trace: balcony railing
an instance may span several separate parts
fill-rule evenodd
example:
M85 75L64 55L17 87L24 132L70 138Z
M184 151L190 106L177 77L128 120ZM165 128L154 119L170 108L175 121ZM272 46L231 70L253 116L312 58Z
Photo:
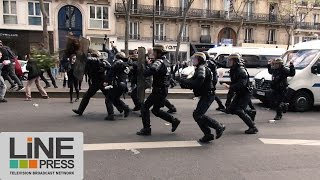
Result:
M254 43L254 40L244 40L245 43Z
M306 22L300 22L302 23L297 23L295 27L295 29L299 29L312 30L320 30L320 23Z
M189 42L189 37L181 37L181 41L184 42Z
M134 40L140 40L140 35L138 34L130 34L129 37L129 39Z
M265 43L270 44L276 44L278 42L276 41L268 41Z
M155 40L160 41L167 41L166 36L160 36L156 35L155 38Z
M278 15L264 14L259 13L245 14L245 12L242 16L238 16L233 13L221 10L212 10L196 9L190 8L186 17L191 18L216 19L227 20L231 20L235 21L243 19L247 22L255 21L264 22L277 23L285 21L283 20L288 20L289 22L289 17L282 16L280 19ZM180 7L170 7L164 6L159 9L155 9L156 10L155 14L156 16L167 17L182 17L183 15L183 9ZM153 16L153 6L151 5L145 5L137 4L131 11L131 13L134 17L134 15L139 16ZM120 14L125 15L125 9L122 3L118 3L116 4L116 8L115 10L116 14Z

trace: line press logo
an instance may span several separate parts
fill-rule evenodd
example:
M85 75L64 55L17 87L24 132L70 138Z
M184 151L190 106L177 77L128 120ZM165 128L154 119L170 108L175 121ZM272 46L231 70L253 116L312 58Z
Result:
M0 179L12 180L27 179L38 180L46 178L46 180L65 178L72 180L79 180L83 179L83 133L55 132L29 132L31 133L23 132L9 132L0 134L0 143L5 147L0 149L0 159L2 163L0 163Z

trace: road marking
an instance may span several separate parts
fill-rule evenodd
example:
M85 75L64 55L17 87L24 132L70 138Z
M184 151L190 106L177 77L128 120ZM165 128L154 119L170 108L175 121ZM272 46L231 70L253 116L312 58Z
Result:
M122 143L112 143L92 144L84 144L84 151L90 151L109 150L122 150L141 149L146 149L165 148L170 148L189 147L199 147L202 145L195 141L162 141L158 142L142 142Z
M259 140L263 142L265 144L269 144L286 145L295 145L312 146L320 146L320 140L309 140L293 139L273 139L259 138Z

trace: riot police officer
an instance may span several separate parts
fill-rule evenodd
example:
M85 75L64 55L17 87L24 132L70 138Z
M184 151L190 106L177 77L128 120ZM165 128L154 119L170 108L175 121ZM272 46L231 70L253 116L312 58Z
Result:
M150 67L145 70L144 75L146 77L153 76L152 93L148 97L142 106L141 112L142 118L143 128L136 134L145 136L147 135L151 135L150 114L150 109L153 105L152 113L156 116L172 124L172 128L171 131L174 132L177 128L180 123L180 121L168 113L159 108L163 107L168 93L168 89L170 78L170 65L167 61L165 55L168 52L165 50L163 45L155 45L153 49L153 54L155 58Z
M212 83L217 81L217 76L214 76L210 69L205 66L206 58L205 54L201 52L196 52L192 57L193 64L196 68L193 77L190 79L177 79L179 80L182 88L186 88L193 89L194 95L197 97L201 96L196 108L193 113L193 117L204 134L204 136L198 141L203 142L208 142L214 140L214 136L211 132L210 128L216 129L216 139L220 138L222 134L225 129L225 126L219 123L215 120L205 115L205 114L211 105L215 98L215 85Z
M290 61L290 65L289 68L284 66L283 64L283 60L279 58L276 59L268 63L268 70L270 75L271 73L272 77L272 81L271 86L272 92L272 96L274 100L274 107L276 110L276 115L274 119L275 120L280 120L282 117L282 113L287 111L288 107L288 103L286 103L287 92L288 86L287 77L291 77L295 75L295 69L294 65Z
M217 76L217 67L219 64L214 59L210 57L207 51L204 52L204 53L206 57L207 65L207 66L211 71L214 77L212 82L214 87L215 87L218 81ZM218 96L215 96L215 99L218 105L218 108L215 109L219 111L224 111L225 109L225 108L222 102Z
M79 109L73 109L73 112L81 116L86 108L90 100L90 98L94 96L98 90L101 90L103 94L107 97L107 90L105 90L104 85L107 82L106 75L107 70L111 67L109 63L101 58L101 54L99 51L91 50L91 57L88 57L87 60L86 64L85 71L88 75L91 80L92 78L92 83L87 91L84 95L78 108ZM105 102L107 108L107 104L105 100Z
M110 87L108 92L107 99L107 108L108 116L104 119L107 120L113 121L114 119L114 110L113 105L117 107L117 108L120 112L124 111L124 117L127 117L129 114L129 108L120 98L123 93L126 93L128 90L126 81L129 73L130 72L128 62L127 64L128 59L123 52L120 52L116 54L115 60L108 73L108 87Z
M250 100L251 92L252 91L249 84L249 75L246 69L243 64L241 57L241 55L237 53L233 54L230 54L230 55L228 59L228 66L230 66L230 73L231 83L228 87L231 94L234 94L232 101L228 106L226 110L227 113L235 114L239 116L245 123L245 124L250 128L244 132L247 134L256 134L258 131L252 119L248 113L247 108L248 104Z

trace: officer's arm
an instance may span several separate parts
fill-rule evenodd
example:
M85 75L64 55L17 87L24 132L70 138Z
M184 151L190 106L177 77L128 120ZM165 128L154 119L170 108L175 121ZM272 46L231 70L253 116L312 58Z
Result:
M239 72L239 81L237 83L230 85L230 88L229 89L235 92L241 90L244 86L245 88L248 82L248 76L245 70L243 69L242 68Z
M148 66L144 72L144 77L152 76L153 75L160 70L162 63L160 60L156 60L154 63L153 62L149 68Z
M271 74L273 73L273 69L271 68L271 64L268 64L267 68L268 66L268 73Z
M182 80L182 83L193 89L200 87L204 82L206 75L206 71L205 67L198 67L200 68L197 72L197 78L194 79L194 78Z
M286 75L291 77L295 76L296 70L295 72L295 68L293 64L290 64L289 68L285 68L285 71Z

